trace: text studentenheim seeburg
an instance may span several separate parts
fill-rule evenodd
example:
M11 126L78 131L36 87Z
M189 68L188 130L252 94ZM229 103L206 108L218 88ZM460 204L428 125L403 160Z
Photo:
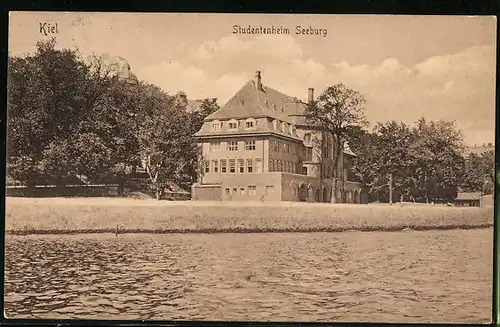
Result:
M277 27L275 26L271 26L249 25L245 26L237 25L233 25L232 34L239 34L258 35L262 34L267 35L287 35L291 34L290 29L282 26ZM294 35L316 35L326 37L329 30L321 28L305 27L297 25L294 30Z

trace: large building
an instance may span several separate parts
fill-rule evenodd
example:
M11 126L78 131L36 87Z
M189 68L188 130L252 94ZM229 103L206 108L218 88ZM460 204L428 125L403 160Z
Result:
M342 197L339 190L334 190L334 143L332 134L314 130L306 124L305 111L307 104L272 88L263 85L260 72L256 72L255 79L248 82L220 109L207 117L201 129L196 133L201 155L199 176L192 188L192 195L194 200L227 200L341 202ZM352 161L356 155L345 145L337 169L344 170L345 203L363 203L365 196L360 183L350 181ZM309 101L313 100L314 90L309 88Z

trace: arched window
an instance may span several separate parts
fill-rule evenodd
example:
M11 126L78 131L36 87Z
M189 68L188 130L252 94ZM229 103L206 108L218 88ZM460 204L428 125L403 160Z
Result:
M314 198L314 189L311 184L309 184L308 189L308 194L310 198Z
M284 133L286 132L287 128L287 126L286 122L282 122L281 127L281 132Z
M220 121L216 120L212 121L212 131L220 131L221 129L222 123Z
M306 133L304 136L304 142L306 145L310 145L311 143L311 135L310 133Z
M278 130L278 121L277 120L273 120L273 126L274 130Z

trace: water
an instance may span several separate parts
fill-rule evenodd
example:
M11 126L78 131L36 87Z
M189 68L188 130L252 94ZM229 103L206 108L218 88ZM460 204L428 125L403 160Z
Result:
M472 323L489 322L491 315L492 287L493 229L474 230L385 232L308 233L298 234L214 234L184 235L132 234L115 236L110 234L51 236L6 236L6 259L5 308L8 318L144 319L181 320L326 321L411 322L453 322Z

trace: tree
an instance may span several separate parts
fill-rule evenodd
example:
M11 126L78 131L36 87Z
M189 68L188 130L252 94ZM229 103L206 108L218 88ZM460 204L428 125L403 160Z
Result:
M71 50L55 50L55 40L45 42L38 42L35 54L24 58L9 58L8 109L9 120L8 129L9 134L7 163L9 172L13 177L31 185L45 176L53 178L57 184L61 185L70 172L71 167L55 167L49 163L54 159L46 157L56 153L59 157L63 155L65 151L70 149L68 139L74 131L76 126L87 117L89 107L85 106L85 94L83 90L86 84L87 67L79 60L76 52Z
M189 151L186 151L186 159L188 162L185 167L185 172L183 182L186 183L190 183L194 182L202 171L201 165L203 161L202 154L202 149L196 146L197 141L194 137L194 134L199 131L203 124L205 118L214 112L220 109L219 105L217 103L217 99L213 98L207 98L202 100L201 104L198 110L191 113L186 127L189 131L189 132L193 137L192 141L194 146L190 146Z
M189 122L189 116L185 109L178 104L175 98L166 94L156 87L151 85L144 85L144 95L139 119L138 138L140 153L144 160L147 172L153 189L158 199L162 196L165 187L172 183L178 183L182 178L185 166L189 163L189 156L186 156L186 152L190 152L196 145L193 141L193 137L188 127L187 129L184 123Z
M374 201L387 201L389 197L388 184L391 178L394 188L394 196L426 202L435 201L450 201L456 197L457 191L462 179L464 166L463 148L463 139L460 132L452 122L444 121L427 121L421 118L414 127L394 121L376 124L372 133L365 131L359 130L351 135L351 145L354 151L359 155L354 168L354 172L360 182L369 187L370 199ZM478 172L477 168L480 164L476 162L474 172ZM472 176L470 180L485 180ZM490 162L490 173L492 166Z
M393 195L409 197L411 190L414 186L410 178L408 178L411 174L411 159L408 149L414 141L410 128L403 122L390 121L386 123L377 123L374 129L374 133L378 136L378 143L379 149L377 151L380 163L378 173L378 178L388 179L392 185L385 189L393 188L397 193L388 195L392 199Z
M471 153L466 157L463 177L460 186L463 191L468 192L480 192L484 194L492 194L494 190L495 162L494 152L490 150L479 154Z
M352 129L362 127L368 125L364 112L365 99L359 92L351 89L341 83L329 87L315 100L308 104L305 113L307 122L320 130L331 133L334 137L333 147L334 175L334 191L331 198L335 199L336 190L340 191L342 203L345 200L344 183L338 181L343 181L343 173L342 169L338 169L345 141L347 141Z
M428 122L424 118L420 118L417 122L417 126L413 129L414 139L409 149L412 160L412 171L414 172L411 176L416 187L413 192L413 196L427 202L438 200L443 201L451 201L456 197L464 169L464 150L465 148L461 131L456 127L454 122L441 120Z

